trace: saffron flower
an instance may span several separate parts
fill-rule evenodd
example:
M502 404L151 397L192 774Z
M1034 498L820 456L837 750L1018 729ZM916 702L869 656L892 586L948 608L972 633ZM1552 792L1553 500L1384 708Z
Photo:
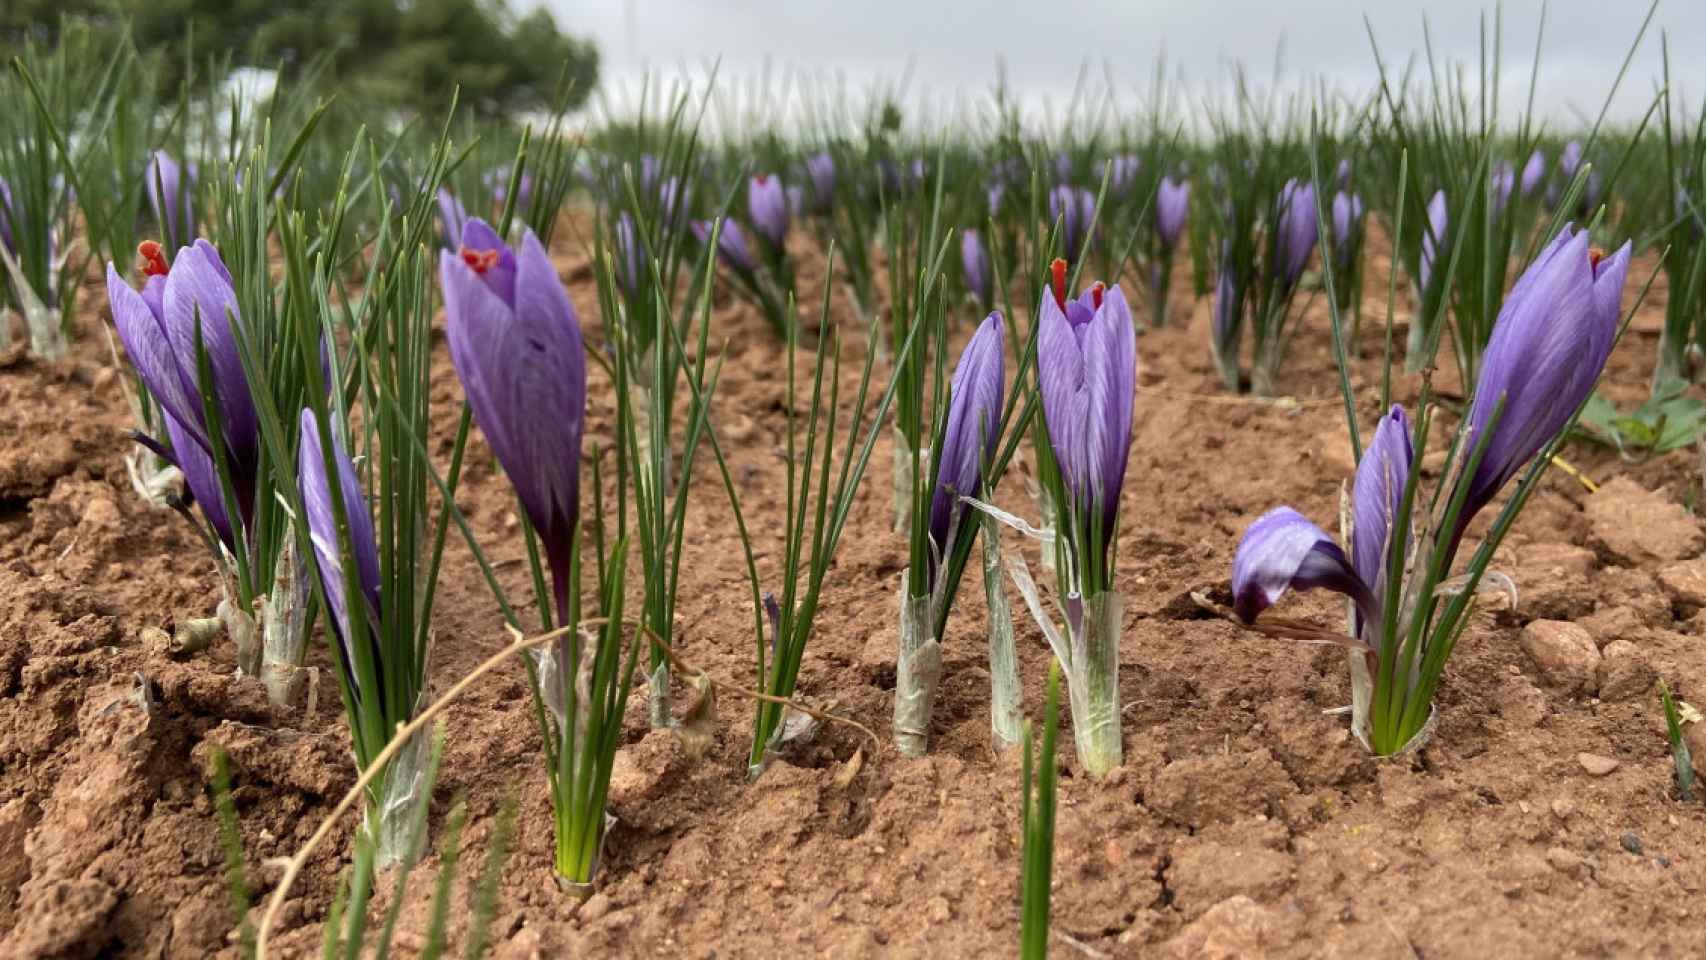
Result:
M466 209L458 198L448 188L440 187L436 195L439 214L443 231L444 244L447 249L455 247L460 241L469 218Z
M641 270L641 251L634 220L628 212L624 211L619 214L615 225L616 271L618 280L625 292L631 297L637 295Z
M1421 290L1427 291L1431 281L1437 253L1446 242L1449 225L1449 210L1445 193L1443 189L1436 191L1430 199L1427 208L1428 225L1422 236L1418 274Z
M298 482L324 596L334 632L344 654L344 664L352 686L359 687L352 644L355 638L365 637L371 644L376 636L380 613L380 564L373 520L350 458L339 438L333 437L333 459L338 475L339 492L347 521L349 545L356 564L355 580L360 592L357 610L366 629L358 628L350 617L352 604L346 593L347 582L337 528L337 516L326 469L325 451L314 411L304 408L299 419L301 434L298 465ZM377 649L372 656L375 670L383 666Z
M992 273L988 254L978 230L968 228L961 232L961 259L966 287L979 304L987 308L992 301Z
M979 495L983 465L993 456L999 436L1004 399L1004 329L1002 315L997 311L988 314L958 359L950 385L949 406L938 463L930 514L929 534L939 553L945 554L953 537L963 536L974 515L960 504L959 497ZM940 559L932 554L932 566Z
M1348 190L1350 183L1352 168L1350 158L1341 158L1337 164L1335 172L1335 183L1339 190Z
M748 184L748 212L753 226L766 240L774 250L783 251L790 222L788 203L781 179L771 175L760 174L752 177Z
M1537 452L1560 431L1591 392L1615 342L1631 248L1628 242L1609 258L1590 248L1587 232L1567 223L1520 277L1503 303L1486 349L1468 417L1470 444L1478 444L1491 428L1480 463L1472 478L1457 534ZM1493 412L1503 402L1496 424Z
M1546 171L1546 155L1540 147L1536 147L1531 153L1522 170L1519 183L1521 194L1526 197L1532 194L1544 178Z
M1334 267L1341 272L1348 271L1352 266L1360 239L1365 208L1360 196L1341 191L1335 194L1332 206Z
M1288 289L1295 286L1303 273L1318 238L1314 188L1310 183L1292 178L1283 186L1279 201L1276 247L1283 286Z
M1501 213L1507 206L1516 184L1516 175L1511 162L1503 161L1495 166L1490 178L1490 193L1493 203L1493 211L1495 216Z
M1124 196L1134 184L1141 167L1140 158L1134 154L1126 153L1113 157L1110 163L1109 191L1116 196Z
M1083 252L1086 244L1091 223L1095 216L1095 197L1087 190L1061 184L1049 192L1049 215L1051 222L1061 223L1065 259L1070 263L1076 263Z
M487 172L484 178L486 184L491 191L493 204L500 208L507 202L508 196L509 171L504 168L498 168ZM516 206L517 211L525 211L530 204L533 192L534 180L531 172L523 171L517 191Z
M193 164L186 170L165 150L156 150L151 154L145 173L145 189L155 217L163 232L163 242L167 248L174 248L190 242L195 226L193 195L197 172Z
M749 273L757 270L758 264L738 223L725 218L721 223L717 238L717 256L726 268ZM711 221L693 221L690 227L696 239L702 244L708 242L711 230Z
M1190 185L1188 181L1176 180L1171 177L1163 177L1158 186L1156 198L1156 229L1163 247L1169 251L1175 248L1182 234L1188 212Z
M578 317L541 243L530 229L524 232L519 251L508 248L486 222L475 217L464 225L459 251L440 253L440 273L447 319L447 339L451 357L475 420L514 487L529 521L539 533L551 570L560 622L569 622L570 555L578 521L579 470L586 401L586 359Z
M1111 543L1129 451L1136 380L1136 344L1131 314L1121 288L1095 283L1076 300L1066 299L1066 261L1053 261L1053 285L1041 295L1038 365L1043 410L1050 444L1073 506L1084 517L1101 517L1103 545Z
M835 162L832 154L826 151L821 151L808 157L805 163L810 192L811 208L814 213L823 214L829 211L833 203L836 180Z
M139 292L123 280L111 262L107 269L107 291L116 329L137 374L163 411L170 452L154 438L137 438L182 470L189 490L226 548L237 551L237 530L225 503L215 461L216 443L230 467L238 512L246 530L252 525L255 482L259 467L258 419L243 369L233 324L242 323L231 276L215 247L201 239L181 250L168 267L160 243L147 240L138 247L143 260L144 285ZM219 412L222 430L216 437L210 432L202 394L207 393ZM213 382L199 382L198 331Z

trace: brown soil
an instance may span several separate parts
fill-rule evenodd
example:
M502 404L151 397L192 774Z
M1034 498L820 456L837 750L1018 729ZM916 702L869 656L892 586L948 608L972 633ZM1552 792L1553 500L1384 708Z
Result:
M1517 612L1480 613L1449 668L1433 743L1405 761L1370 760L1329 710L1349 698L1343 653L1260 638L1198 609L1190 590L1224 597L1235 538L1254 516L1283 502L1330 522L1350 460L1323 311L1313 309L1281 381L1296 403L1264 404L1222 394L1206 351L1208 306L1175 294L1176 324L1141 337L1142 388L1122 522L1118 582L1126 597L1122 686L1127 766L1106 782L1088 782L1063 750L1054 907L1057 955L1084 955L1458 957L1560 954L1682 956L1699 950L1698 894L1706 885L1706 806L1679 803L1653 681L1661 676L1684 696L1706 697L1704 539L1695 516L1699 457L1686 451L1636 464L1578 443L1567 454L1603 494L1554 469L1499 558L1523 591ZM139 502L122 467L128 413L104 338L105 296L88 286L72 359L43 365L13 354L0 374L0 720L0 955L232 957L231 919L206 770L216 745L231 755L246 858L258 899L278 881L274 859L294 852L353 781L344 724L329 682L313 716L274 716L257 684L236 680L229 644L182 662L143 642L142 630L209 613L218 598L211 565L182 519ZM478 864L508 792L521 796L518 845L505 874L493 933L499 957L660 955L702 957L1011 955L1018 937L1018 767L990 754L982 592L971 572L952 623L930 757L907 760L841 724L748 783L749 703L726 694L714 747L690 763L671 734L646 731L643 690L635 694L618 763L601 893L582 907L552 885L550 822L540 747L519 665L501 671L453 706L434 825L463 794L470 814L462 863ZM847 530L801 676L800 695L888 736L893 684L894 606L906 547L891 531L886 430ZM761 573L774 577L781 524L782 356L755 311L723 299L713 319L729 358L715 417L761 554ZM753 623L732 521L714 472L697 477L680 614L680 652L714 675L750 684ZM438 607L435 682L440 690L507 642L469 552L452 537ZM458 502L514 595L528 592L511 496L479 440ZM285 956L312 954L350 844L347 823L296 884L279 941ZM1644 397L1664 294L1662 278L1608 372L1609 392L1624 404ZM1028 710L1039 711L1047 648L1017 609ZM416 882L403 923L402 953L418 950L430 884ZM596 299L575 251L561 259L590 332ZM447 453L458 387L441 357L439 454ZM1354 364L1362 397L1378 384L1379 336L1366 335ZM1340 605L1312 595L1288 601L1288 614L1331 622ZM609 387L595 383L588 434L610 429ZM1009 508L1035 514L1017 472L1003 496ZM1376 268L1366 310L1384 312L1385 274ZM821 291L822 259L808 255L802 290ZM863 747L863 768L846 784L847 761ZM1631 275L1631 297L1653 265L1646 260Z

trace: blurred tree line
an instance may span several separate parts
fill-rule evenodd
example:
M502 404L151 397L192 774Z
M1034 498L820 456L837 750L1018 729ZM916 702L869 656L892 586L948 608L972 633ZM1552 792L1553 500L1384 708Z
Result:
M591 42L562 32L544 8L517 17L504 0L0 0L0 57L9 60L25 43L52 44L70 20L114 33L129 28L138 51L160 58L163 89L174 91L192 63L195 82L217 81L204 66L211 56L229 54L229 67L280 68L284 79L325 57L326 78L345 94L423 111L440 110L459 83L463 103L489 115L543 107L557 95L559 80L574 83L569 107L586 99L598 79L598 52Z

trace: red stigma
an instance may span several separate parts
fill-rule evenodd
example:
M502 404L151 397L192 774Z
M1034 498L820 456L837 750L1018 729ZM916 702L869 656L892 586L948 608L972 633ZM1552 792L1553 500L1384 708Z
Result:
M754 176L754 180L757 185L762 186L768 181L768 174L758 174Z
M138 253L144 260L141 269L143 276L167 276L169 268L164 258L161 244L157 241L147 240L139 244Z
M477 273L482 275L497 264L499 257L498 250L474 250L464 247L459 252L461 257L467 265Z
M1596 272L1599 265L1606 255L1604 250L1596 246L1590 248L1589 252L1590 264L1590 269Z
M1092 286L1092 298L1095 309L1100 309L1102 305L1104 295L1106 288L1104 282L1098 281Z
M1059 307L1064 311L1066 300L1066 282L1067 264L1064 259L1057 258L1051 263L1052 283L1054 295Z

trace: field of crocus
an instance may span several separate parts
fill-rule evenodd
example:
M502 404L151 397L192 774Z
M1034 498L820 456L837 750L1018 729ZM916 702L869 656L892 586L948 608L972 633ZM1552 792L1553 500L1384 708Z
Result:
M1705 728L1706 530L1697 517L1706 444L1706 115L1671 92L1664 39L1640 27L1622 84L1649 68L1657 93L1642 116L1562 127L1494 102L1473 71L1397 65L1376 40L1385 82L1363 95L1238 88L1222 106L1158 84L1138 102L1092 85L1060 116L1026 116L1004 92L944 118L881 89L856 97L666 84L623 107L498 123L451 103L436 117L339 100L307 79L255 104L194 87L157 96L156 63L129 46L29 48L0 80L0 250L6 318L0 392L0 956L1411 956L1692 955L1706 883Z

